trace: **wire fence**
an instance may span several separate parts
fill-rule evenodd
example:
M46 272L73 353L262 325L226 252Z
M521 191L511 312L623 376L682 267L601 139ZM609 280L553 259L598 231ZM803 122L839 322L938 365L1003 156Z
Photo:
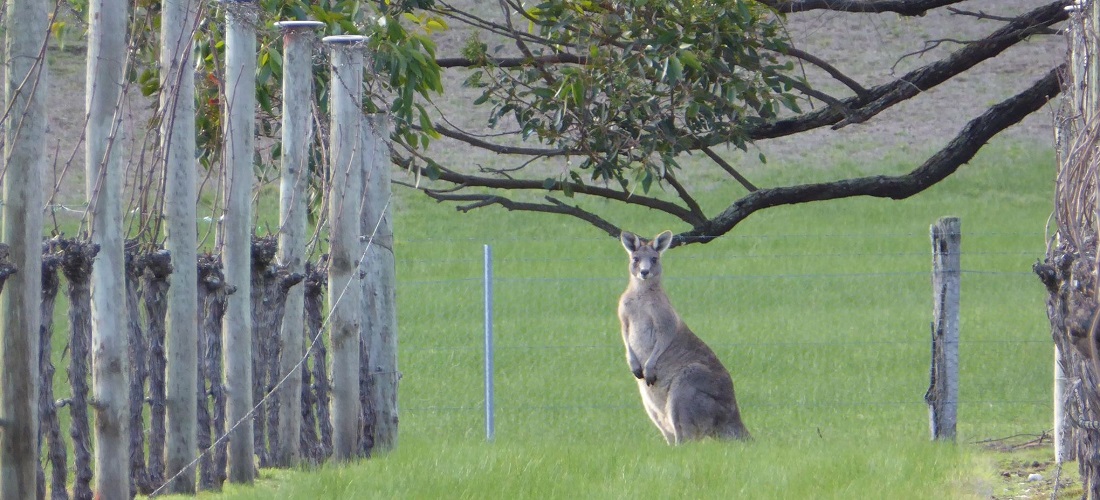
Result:
M733 375L743 411L793 412L818 409L922 412L928 382L931 309L931 259L927 234L911 233L757 235L728 238L726 246L697 251L672 250L665 259L665 283L673 303L687 324L716 351ZM607 238L580 240L576 248L602 248L592 255L545 252L560 244L560 239L486 238L400 240L397 251L402 332L402 410L407 420L456 418L474 429L486 406L480 390L484 355L481 289L484 283L477 242L496 244L494 264L496 392L497 418L563 411L591 415L632 411L645 420L626 364L614 307L626 281L625 262L616 242ZM999 421L994 409L1016 408L1028 415L1027 423L1043 427L1050 404L1051 343L1043 288L1029 266L1044 254L1044 235L1036 233L964 233L962 254L961 419L971 418L973 426L1019 423L1015 411ZM765 247L749 253L740 248L755 245ZM431 257L419 255L424 247L432 247ZM519 247L535 248L530 256Z

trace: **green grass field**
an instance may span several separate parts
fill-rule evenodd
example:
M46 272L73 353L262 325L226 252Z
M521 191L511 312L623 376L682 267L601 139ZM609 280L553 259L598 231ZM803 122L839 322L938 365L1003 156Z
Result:
M1054 161L1050 148L994 145L959 173L929 191L905 201L857 199L773 209L757 214L716 242L674 249L665 256L666 288L683 319L715 350L732 373L744 421L756 439L748 443L704 442L669 448L645 415L623 353L614 307L627 279L624 253L618 241L573 219L488 209L462 215L403 189L397 192L395 231L397 235L401 430L396 451L355 464L302 471L262 471L255 488L228 486L221 495L203 494L202 498L954 498L983 495L989 457L974 441L1050 429L1052 352L1043 289L1029 267L1045 253L1044 231L1052 200ZM963 230L962 333L958 444L930 443L924 393L928 385L931 306L929 225L945 214L961 217ZM482 373L482 249L492 245L495 271L496 440L485 442ZM843 164L828 170L795 167L778 173L758 166L750 174L762 184L860 173L861 166ZM675 225L642 212L617 211L630 229L650 236ZM731 194L715 187L704 195L705 206L717 207Z

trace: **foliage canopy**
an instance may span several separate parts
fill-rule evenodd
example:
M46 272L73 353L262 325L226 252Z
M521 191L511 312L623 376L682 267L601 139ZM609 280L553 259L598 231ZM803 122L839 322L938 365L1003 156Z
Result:
M1054 33L1067 15L1060 0L1009 17L963 11L950 6L962 0L676 0L547 0L531 4L502 0L490 4L437 0L352 1L261 0L256 4L225 2L212 9L250 9L260 37L257 74L260 134L278 137L279 84L282 75L281 36L270 24L281 19L316 19L327 24L326 34L366 34L370 65L364 111L389 111L394 125L393 157L399 165L428 180L412 186L437 200L453 202L464 211L492 205L573 216L616 236L620 225L603 217L582 200L607 199L660 211L684 222L674 244L709 241L726 233L753 212L772 206L855 196L906 198L949 176L993 136L1033 112L1059 92L1059 66L1025 90L975 116L952 141L906 175L853 178L828 183L759 188L713 149L728 145L747 151L752 143L826 127L838 128L868 121L885 110L949 80L1033 36ZM795 46L788 30L788 16L817 11L880 13L912 17L945 7L956 14L1000 24L980 40L958 41L959 49L877 86L863 85L828 62ZM205 11L197 38L199 158L208 168L217 162L220 148L224 15ZM682 154L701 153L744 191L722 210L708 214L697 201L690 185L680 182ZM135 3L131 77L148 96L158 92L154 40L159 24L159 3ZM504 156L507 168L460 164L432 144L441 140ZM314 60L316 110L327 112L328 63L323 56ZM443 92L473 92L466 106L441 105ZM315 172L322 173L325 120L316 120L321 127L313 162ZM821 91L807 77L807 68L826 77L832 93ZM470 126L471 110L485 110L483 122ZM446 39L445 58L437 54L437 41ZM69 0L78 13L85 7L79 0ZM466 33L462 43L454 43L454 32Z

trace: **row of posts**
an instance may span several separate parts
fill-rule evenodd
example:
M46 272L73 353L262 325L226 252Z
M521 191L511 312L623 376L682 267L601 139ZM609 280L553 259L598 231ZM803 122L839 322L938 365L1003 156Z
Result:
M396 432L396 328L394 312L392 234L389 206L388 124L383 116L364 117L360 110L363 36L325 37L332 50L332 105L329 213L331 240L329 275L330 339L333 356L333 454L339 461L394 447ZM13 0L6 15L9 52L4 94L11 110L4 143L3 237L16 270L0 297L0 498L33 498L36 494L39 365L32 353L39 352L40 301L42 288L41 269L42 189L45 166L45 63L41 53L49 23L44 3L31 0ZM126 65L127 1L93 0L89 7L86 149L87 183L92 243L100 248L91 284L91 334L96 498L130 497L127 313L122 215L121 112ZM256 14L254 1L227 2L224 225L220 228L227 282L237 289L227 299L223 325L228 433L228 480L247 484L255 479L253 422L251 290L252 197L255 109ZM194 69L192 47L201 9L197 0L167 0L162 7L160 65L161 156L164 163L166 247L174 262L197 262ZM311 41L320 21L277 22L284 35L282 182L278 259L290 273L304 273L312 90ZM165 492L195 492L194 466L199 455L196 428L198 308L196 266L176 265L167 298L166 471ZM284 355L282 361L276 464L289 467L299 460L301 356ZM283 346L303 346L303 293L300 285L289 293L281 335ZM385 404L363 409L358 398L364 378L374 381L368 390Z

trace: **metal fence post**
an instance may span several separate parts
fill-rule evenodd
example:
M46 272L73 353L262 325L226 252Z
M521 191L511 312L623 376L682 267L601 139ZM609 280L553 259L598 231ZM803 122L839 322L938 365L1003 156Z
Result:
M484 314L485 386L485 410L486 440L491 442L495 439L494 405L494 385L493 374L494 370L493 347L493 291L492 250L490 245L484 245L484 295L485 307Z

